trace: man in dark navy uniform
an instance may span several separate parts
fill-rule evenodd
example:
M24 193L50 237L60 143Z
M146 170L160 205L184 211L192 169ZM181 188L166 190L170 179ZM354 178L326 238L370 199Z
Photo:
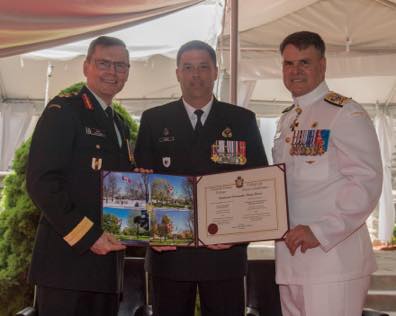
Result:
M185 44L180 48L177 57L177 67L176 74L182 90L182 98L177 101L145 111L142 116L140 128L136 145L135 156L138 166L162 173L197 175L225 171L229 171L252 167L265 166L267 161L254 113L244 108L217 101L213 96L213 86L218 74L215 51L208 44L198 41L193 41ZM243 278L246 272L247 262L246 245L229 245L221 244L194 249L165 247L149 249L146 259L146 269L151 273L153 282L153 308L155 316L187 316L194 315L195 297L198 286L202 316L244 316L244 283Z
M102 231L101 224L100 183L100 170L130 170L132 166L132 157L129 149L129 129L118 114L114 112L111 106L113 97L122 89L129 76L129 54L125 45L120 39L103 36L93 41L90 45L84 65L84 73L88 82L77 95L60 95L51 100L44 111L36 127L32 140L28 164L27 179L27 187L32 200L42 212L38 228L29 276L30 282L37 284L38 304L38 312L40 316L101 316L110 316L117 315L125 247L110 234Z

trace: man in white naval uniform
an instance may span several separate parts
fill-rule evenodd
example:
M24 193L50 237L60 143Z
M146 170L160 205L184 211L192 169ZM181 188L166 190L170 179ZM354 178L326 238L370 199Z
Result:
M279 285L283 316L361 316L365 298L368 290L370 274L376 270L376 264L367 228L365 221L376 205L381 192L382 172L380 152L376 134L372 122L364 109L353 100L329 91L325 81L326 60L325 55L325 44L318 34L304 31L291 34L279 45L283 60L283 80L286 87L292 94L294 105L286 109L280 119L274 142L273 155L275 163L286 163L290 229L282 241L276 242L276 280Z

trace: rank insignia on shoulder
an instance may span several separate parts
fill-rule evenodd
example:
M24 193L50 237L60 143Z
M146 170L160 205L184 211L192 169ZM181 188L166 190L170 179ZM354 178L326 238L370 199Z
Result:
M225 138L231 138L232 136L232 132L231 128L228 127L226 128L222 131L222 136Z
M327 101L327 102L339 107L343 107L346 104L352 99L347 97L346 97L334 92L330 91L325 97L324 100Z
M286 108L282 111L282 113L286 113L293 109L295 106L295 104L292 105Z
M61 105L57 104L50 104L47 106L50 110L52 108L56 109L60 109L63 107Z
M78 92L60 92L58 95L58 97L61 97L66 98L74 96L78 94Z
M84 107L88 110L93 111L94 109L93 105L90 99L86 93L83 93L82 96L83 101L84 105Z

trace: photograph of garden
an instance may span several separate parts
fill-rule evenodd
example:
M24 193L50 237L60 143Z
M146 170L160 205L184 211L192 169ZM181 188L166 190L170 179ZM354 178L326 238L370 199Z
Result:
M102 191L103 225L104 230L111 233L128 246L153 245L171 245L186 246L194 244L194 213L193 182L192 178L185 176L175 176L156 174L145 174L129 172L116 172L102 171Z

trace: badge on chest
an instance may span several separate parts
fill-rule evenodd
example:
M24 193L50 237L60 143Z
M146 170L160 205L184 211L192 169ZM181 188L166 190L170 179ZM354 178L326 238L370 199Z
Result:
M101 130L97 128L87 127L85 127L85 131L87 135L101 137L106 137L106 134Z
M330 133L330 129L309 129L307 130L294 130L292 140L291 142L290 155L299 155L310 156L323 155L328 149Z
M227 164L242 165L246 164L247 160L246 155L246 142L244 141L220 140L216 140L214 144L212 144L211 149L211 160L216 163L223 164Z

